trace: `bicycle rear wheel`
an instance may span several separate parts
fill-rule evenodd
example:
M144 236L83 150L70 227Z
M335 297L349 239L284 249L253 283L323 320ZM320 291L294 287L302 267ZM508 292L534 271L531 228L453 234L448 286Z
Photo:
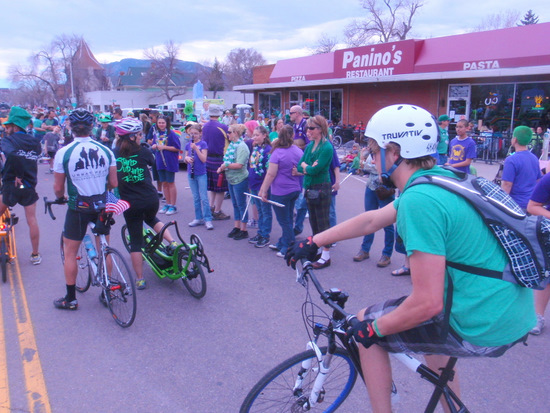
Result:
M89 288L91 284L91 268L88 259L88 255L83 242L82 241L78 250L76 258L77 262L77 267L76 290L82 293L86 292ZM64 256L64 245L63 232L60 239L60 251L62 264L64 264L65 257Z
M306 405L319 369L319 364L314 351L310 350L297 354L280 364L269 372L254 386L245 399L240 409L240 413L257 412L287 411L294 412L333 412L344 402L354 386L357 376L357 372L346 350L337 348L330 365L330 371L324 383L320 398L315 405L310 407ZM302 366L302 362L311 361L311 367L308 374L303 378L301 388L294 389ZM326 347L321 348L322 353L326 354Z
M9 260L9 250L6 237L4 235L0 241L0 264L2 275L2 279L3 283L7 283L7 264Z
M193 255L187 269L186 274L182 279L183 284L192 296L198 299L202 298L205 295L207 286L205 277L203 267L197 260ZM187 254L182 254L180 257L180 268L183 268L186 264L187 258Z
M116 249L108 248L106 255L106 261L109 267L112 265L110 272L108 275L109 285L105 291L105 295L109 310L117 323L122 327L130 327L134 321L136 313L136 296L135 283L132 274L128 265L121 254ZM108 271L105 267L103 271Z

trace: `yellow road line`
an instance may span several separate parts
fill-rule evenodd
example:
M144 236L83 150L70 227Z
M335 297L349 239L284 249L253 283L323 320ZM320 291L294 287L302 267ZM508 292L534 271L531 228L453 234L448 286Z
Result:
M0 411L11 411L9 386L8 375L7 363L6 344L4 324L4 319L1 293L0 295Z
M39 356L31 318L21 273L18 259L15 259L15 274L10 279L13 304L18 332L20 349L23 366L29 411L33 413L52 413L42 368ZM17 289L13 279L17 276Z

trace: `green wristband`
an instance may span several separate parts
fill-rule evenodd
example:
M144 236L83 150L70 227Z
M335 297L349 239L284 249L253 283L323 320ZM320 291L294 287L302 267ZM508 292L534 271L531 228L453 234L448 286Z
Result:
M384 335L380 333L380 332L377 325L377 318L372 324L373 327L375 332L377 335L377 336L381 338L385 336Z

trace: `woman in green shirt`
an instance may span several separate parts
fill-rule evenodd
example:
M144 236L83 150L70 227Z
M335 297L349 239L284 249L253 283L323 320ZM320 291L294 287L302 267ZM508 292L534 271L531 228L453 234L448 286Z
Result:
M245 193L249 190L248 179L249 172L247 166L250 151L243 138L246 129L244 125L240 124L229 125L228 138L230 142L224 155L222 164L217 171L218 174L225 173L227 179L229 191L234 210L234 227L227 236L236 240L248 239L246 206L247 200Z
M329 215L331 200L331 184L329 170L333 155L333 149L332 145L328 139L328 124L326 120L323 116L317 115L307 119L307 136L311 142L306 147L303 155L296 168L296 172L304 175L304 180L303 185L309 213L310 217L309 219L313 235L322 232L330 227L329 220ZM324 268L330 266L330 250L326 245L319 260L313 263L313 268L318 269Z

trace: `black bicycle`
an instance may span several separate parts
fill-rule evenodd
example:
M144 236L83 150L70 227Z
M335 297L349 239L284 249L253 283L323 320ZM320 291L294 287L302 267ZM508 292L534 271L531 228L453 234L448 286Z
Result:
M302 271L297 270L297 281L306 288L306 297L302 309L302 315L310 340L307 345L308 351L297 354L281 363L261 378L248 394L240 408L240 413L257 412L333 412L344 402L353 388L358 374L363 377L357 344L354 339L346 335L347 329L359 322L354 315L347 313L344 309L349 295L337 289L324 290L312 270L311 262L304 262ZM465 413L469 411L447 384L453 379L457 358L451 357L445 368L438 374L414 358L406 354L391 354L436 387L424 412L434 412L441 396L444 400L452 413ZM332 315L327 314L320 306L313 303L309 288L310 281L319 293L322 301L332 309ZM321 337L327 338L327 346L320 346L318 342ZM392 388L392 401L398 395L394 384Z

